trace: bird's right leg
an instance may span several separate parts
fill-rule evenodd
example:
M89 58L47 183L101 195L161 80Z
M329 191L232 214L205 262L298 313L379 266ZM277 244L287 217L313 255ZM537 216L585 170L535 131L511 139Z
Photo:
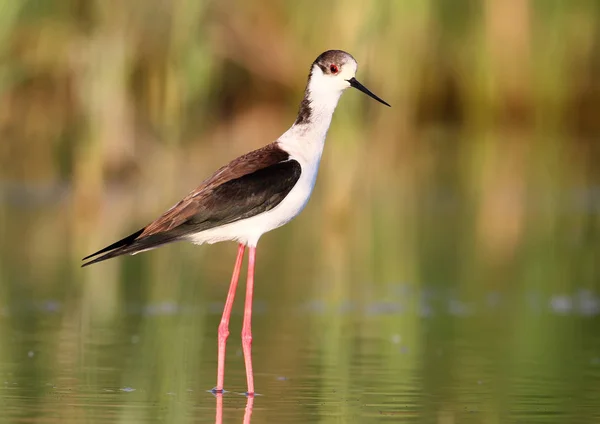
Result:
M241 269L245 248L245 244L239 244L237 256L229 289L223 312L222 318L218 330L218 363L217 386L212 390L216 393L223 393L224 376L225 360L226 342L229 335L229 322Z

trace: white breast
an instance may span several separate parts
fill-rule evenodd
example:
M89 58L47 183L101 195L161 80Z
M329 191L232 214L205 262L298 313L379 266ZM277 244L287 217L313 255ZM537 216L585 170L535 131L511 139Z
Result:
M213 243L231 240L255 247L259 239L263 234L287 223L303 210L309 199L315 184L324 143L324 138L320 140L309 140L298 138L299 134L296 134L295 142L290 142L285 133L279 140L281 147L290 153L290 159L298 161L301 167L301 174L296 184L285 198L274 208L258 215L188 236L189 240L196 244Z
M331 90L319 68L315 65L313 69L313 76L309 84L311 114L307 123L295 124L278 139L279 146L290 154L290 159L298 161L301 167L301 175L296 184L287 196L274 208L258 215L188 236L189 240L197 244L210 243L231 240L255 247L259 239L263 234L287 223L302 211L309 199L315 184L326 136L331 122L332 116L341 94L342 90Z

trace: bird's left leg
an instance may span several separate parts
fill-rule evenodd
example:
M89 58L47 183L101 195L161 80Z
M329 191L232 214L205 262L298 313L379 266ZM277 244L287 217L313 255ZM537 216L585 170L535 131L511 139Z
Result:
M249 253L248 268L246 294L242 332L242 344L245 362L248 389L246 394L249 396L254 396L254 387L252 363L251 351L252 339L251 324L254 281L254 276L256 253L256 247L249 247Z
M217 393L223 393L225 359L226 343L229 333L229 322L242 264L245 248L245 244L239 244L238 252L230 285L221 321L218 330L218 365L217 386L213 391Z

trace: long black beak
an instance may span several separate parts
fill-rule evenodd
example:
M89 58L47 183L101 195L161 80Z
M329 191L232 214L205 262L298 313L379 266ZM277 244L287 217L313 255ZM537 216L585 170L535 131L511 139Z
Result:
M353 78L347 80L350 84L351 87L355 88L364 93L383 104L389 107L391 107L391 105L386 102L373 93L364 86L353 77Z

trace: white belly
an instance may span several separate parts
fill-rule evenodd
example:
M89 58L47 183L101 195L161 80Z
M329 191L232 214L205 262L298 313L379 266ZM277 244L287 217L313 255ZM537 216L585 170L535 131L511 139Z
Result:
M293 126L279 138L278 142L282 148L290 154L290 159L297 160L301 167L301 175L296 184L282 202L272 209L259 215L187 236L187 239L196 244L213 243L224 241L236 241L251 246L256 246L259 239L263 234L287 223L302 211L309 199L315 184L318 170L323 150L325 139L331 116L324 120L317 116L319 125L314 126L310 132L304 127Z
M188 236L187 239L196 244L213 243L224 241L236 241L251 246L256 246L259 239L263 234L287 223L302 211L310 198L316 179L318 168L318 162L311 166L306 166L299 160L301 167L301 174L296 184L285 198L274 208L258 215Z

